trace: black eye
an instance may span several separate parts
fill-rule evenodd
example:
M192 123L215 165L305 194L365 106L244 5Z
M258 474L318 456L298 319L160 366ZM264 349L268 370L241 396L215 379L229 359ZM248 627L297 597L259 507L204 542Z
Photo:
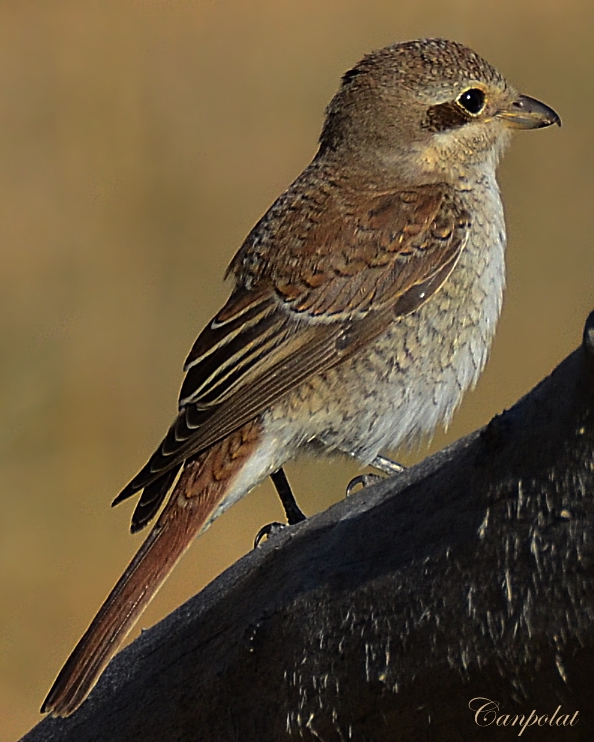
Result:
M485 102L485 95L482 90L475 88L471 88L460 95L457 102L470 113L474 115L478 114L483 110Z

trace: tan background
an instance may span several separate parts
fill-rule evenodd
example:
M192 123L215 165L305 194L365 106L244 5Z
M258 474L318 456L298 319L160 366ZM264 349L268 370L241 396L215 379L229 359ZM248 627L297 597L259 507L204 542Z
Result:
M594 252L592 242L594 71L592 2L501 0L496 2L373 0L280 0L200 2L30 2L2 0L0 12L0 740L14 740L40 718L36 712L57 671L142 538L127 534L131 503L110 511L110 500L143 463L171 419L181 378L181 364L196 334L227 296L221 274L249 228L313 155L325 105L337 87L339 76L366 51L397 40L433 35L451 36L472 46L502 70L520 89L553 105L563 117L564 129L518 135L500 173L509 230L509 284L502 321L487 371L438 446L482 424L530 388L579 342L583 319L594 304ZM282 514L268 484L237 505L196 544L140 623L148 626L191 595L249 549L258 527ZM354 467L300 463L288 469L304 509L310 514L339 499Z

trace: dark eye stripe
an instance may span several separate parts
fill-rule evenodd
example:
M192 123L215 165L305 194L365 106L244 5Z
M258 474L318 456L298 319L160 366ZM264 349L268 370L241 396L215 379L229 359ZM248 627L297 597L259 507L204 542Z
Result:
M428 108L423 124L423 128L433 132L439 132L448 130L462 126L472 120L473 116L459 104L453 100L445 103L432 106Z

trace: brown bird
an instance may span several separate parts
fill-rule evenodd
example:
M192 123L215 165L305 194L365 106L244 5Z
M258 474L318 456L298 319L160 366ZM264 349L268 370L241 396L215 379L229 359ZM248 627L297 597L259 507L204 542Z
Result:
M41 709L67 716L82 703L119 645L195 536L256 485L301 451L345 453L365 464L382 464L380 452L432 432L440 422L448 423L465 390L475 384L486 360L500 311L504 284L505 223L495 171L513 128L532 129L561 123L553 109L516 91L490 64L460 43L439 39L404 42L370 53L342 77L341 87L329 105L315 158L252 230L227 269L235 284L228 302L198 337L187 359L177 418L149 462L115 500L114 505L141 491L132 520L132 532L146 526L171 492L158 521L65 664Z

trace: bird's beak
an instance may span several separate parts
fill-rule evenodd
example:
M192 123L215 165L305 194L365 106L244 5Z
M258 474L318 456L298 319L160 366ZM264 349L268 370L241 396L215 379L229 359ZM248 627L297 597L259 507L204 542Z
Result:
M497 112L496 117L502 120L508 127L516 129L531 129L547 127L553 124L561 125L561 120L557 113L551 108L545 104L535 99L525 95L520 95L511 105L509 108L503 109Z

